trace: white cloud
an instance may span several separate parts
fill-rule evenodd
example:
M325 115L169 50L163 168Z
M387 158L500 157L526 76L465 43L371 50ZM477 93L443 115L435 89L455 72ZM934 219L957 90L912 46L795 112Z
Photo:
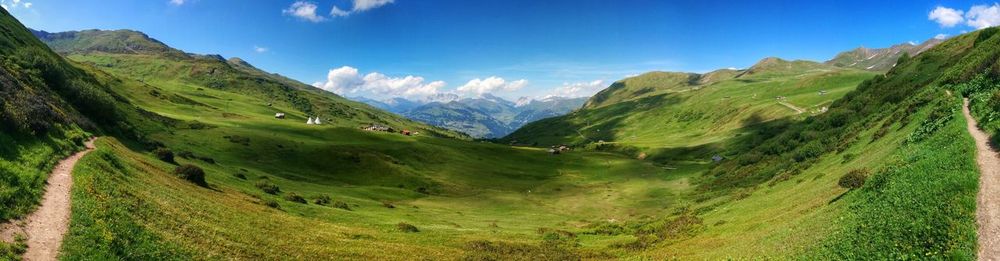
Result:
M394 2L394 0L354 0L354 4L353 11L356 12L360 12L380 7Z
M341 17L350 15L351 12L345 11L341 9L336 6L334 6L331 11L330 14L331 16L336 17Z
M185 2L185 0L170 0L169 3L173 5L178 6L183 5Z
M269 51L269 49L265 47L255 46L254 47L254 51L257 53L264 53Z
M991 6L987 5L976 5L971 7L965 15L966 23L968 26L980 29L1000 25L1000 4L995 3Z
M938 35L934 36L934 39L942 40L947 39L949 35L947 34L937 34Z
M290 15L294 16L307 21L314 22L321 22L327 19L320 15L316 15L317 6L315 3L303 1L296 1L288 8L282 11L283 14Z
M471 80L464 85L458 88L457 91L462 93L478 95L495 92L510 92L519 90L527 85L527 80L522 79L509 82L502 78L494 76L484 79L478 78Z
M591 96L606 87L606 86L603 80L596 80L588 82L565 83L560 87L556 88L543 98L556 97L568 97L572 98L581 97L586 97Z
M928 18L929 19L938 23L942 27L953 27L960 23L964 20L962 16L963 11L950 8L939 6L929 13Z
M12 12L13 11L20 7L26 9L30 8L34 5L33 4L29 2L23 2L23 4L21 0L0 0L0 7L4 8L4 9Z
M442 81L425 82L423 77L409 75L404 77L392 77L376 72L369 73L362 77L358 69L348 66L344 66L339 68L330 70L327 77L326 82L320 82L314 83L314 86L342 95L349 94L370 94L378 96L391 97L399 97L418 98L438 94L447 84Z
M330 15L334 17L341 17L348 16L354 13L358 13L377 8L390 4L394 2L394 0L353 0L353 7L350 11L346 11L336 6L333 7L330 12Z

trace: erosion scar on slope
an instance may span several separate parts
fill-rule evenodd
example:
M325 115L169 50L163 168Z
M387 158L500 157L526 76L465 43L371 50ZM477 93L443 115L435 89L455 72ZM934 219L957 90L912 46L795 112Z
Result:
M975 139L977 150L976 160L980 171L980 188L977 199L978 249L979 260L1000 260L1000 155L991 146L989 136L977 127L977 123L970 113L968 98L964 99L963 114L966 119L968 132Z
M16 233L26 235L28 248L23 256L24 260L56 260L62 243L69 226L71 206L70 202L71 196L72 178L71 173L78 160L94 149L93 138L85 143L86 149L60 161L48 178L47 185L42 201L37 210L24 219L0 225L0 239L10 242Z

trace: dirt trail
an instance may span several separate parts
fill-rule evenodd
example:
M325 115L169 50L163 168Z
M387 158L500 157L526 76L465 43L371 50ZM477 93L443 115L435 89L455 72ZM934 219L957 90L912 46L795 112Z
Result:
M979 244L978 254L979 260L1000 260L1000 155L991 147L989 135L978 129L976 121L971 115L969 109L969 102L967 98L964 100L963 113L966 119L968 132L976 140L977 154L976 159L981 173L980 182L980 188L977 199L977 216Z
M806 110L801 108L786 102L780 101L778 103L787 107L797 112L795 113L797 114L801 114L805 112L805 111Z
M68 230L71 207L70 200L71 196L72 178L71 173L78 160L94 149L93 138L85 143L86 149L60 161L48 178L46 190L41 203L37 210L24 219L0 225L0 239L11 243L16 234L22 234L27 236L28 251L23 255L24 260L56 260L65 234Z

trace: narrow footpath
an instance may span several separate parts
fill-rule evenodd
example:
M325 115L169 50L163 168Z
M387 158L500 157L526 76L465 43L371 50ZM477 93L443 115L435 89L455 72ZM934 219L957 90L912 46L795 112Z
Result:
M1000 260L1000 155L990 144L990 139L988 135L977 127L977 123L970 113L968 99L964 99L963 113L967 123L967 129L976 142L977 152L976 160L981 173L980 180L980 187L977 199L978 248L978 260Z
M94 138L85 143L86 149L60 161L48 178L44 196L37 210L23 219L0 225L0 239L10 243L16 235L21 234L27 236L27 251L23 256L24 260L56 260L69 225L71 208L71 189L73 181L71 174L78 160L94 149Z

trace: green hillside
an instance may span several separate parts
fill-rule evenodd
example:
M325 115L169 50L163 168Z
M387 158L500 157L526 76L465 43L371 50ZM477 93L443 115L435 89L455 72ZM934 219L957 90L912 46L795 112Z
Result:
M138 102L151 99L168 100L176 106L207 106L219 113L240 115L244 110L271 111L271 114L296 112L288 120L305 122L307 117L319 117L327 124L345 127L358 127L374 123L389 126L399 130L408 129L421 132L428 135L465 138L462 134L411 121L400 117L287 78L280 75L265 72L238 58L225 59L216 55L200 55L188 54L170 47L142 33L128 30L109 31L87 30L88 31L55 33L35 32L49 46L72 60L92 66L121 78L140 82L144 86L120 90ZM221 96L205 96L206 90L216 90L238 94L248 99L236 104L257 105L249 107L229 108L224 105L214 106L199 102L195 97L208 98L218 105L222 102L234 104ZM173 94L163 94L164 90L178 92ZM151 110L162 114L157 108Z
M527 125L501 140L506 143L545 146L560 144L569 144L579 146L599 146L605 149L623 150L633 155L646 154L650 156L674 157L683 154L683 158L699 158L705 160L715 154L723 153L726 143L778 124L775 120L797 120L821 113L823 108L852 90L859 83L876 74L852 69L845 69L804 61L787 61L775 58L766 58L747 70L736 71L722 70L703 75L685 74L688 80L679 83L678 78L666 77L683 75L675 73L648 73L617 82L591 99L585 107L568 115L543 120Z
M537 148L468 141L463 136L409 121L258 69L237 59L123 51L117 41L66 37L51 45L72 63L53 53L5 11L0 14L0 57L3 61L4 126L28 126L1 130L0 141L17 149L0 149L1 200L20 207L1 216L3 220L23 215L34 206L51 160L77 149L88 132L99 135L97 150L81 159L74 171L70 231L63 244L61 258L69 260L249 259L352 260L473 260L686 259L974 259L976 244L974 216L977 174L972 139L965 133L959 94L973 97L976 115L994 132L999 129L990 116L995 112L1000 38L992 28L953 38L913 58L904 58L885 75L809 62L767 59L747 70L694 74L652 73L623 80L575 114L539 121L509 136L507 142L581 145L559 155ZM362 131L358 127L371 122L420 131L420 135ZM46 104L40 111L58 116L33 124L23 104ZM0 243L0 259L17 259L20 246ZM90 37L121 39L118 32L95 31ZM305 118L318 115L326 125L306 125ZM126 31L129 40L151 39L140 33ZM190 170L189 164L204 171L204 183ZM727 158L714 164L707 159L718 152ZM286 119L275 119L275 112L286 112Z

